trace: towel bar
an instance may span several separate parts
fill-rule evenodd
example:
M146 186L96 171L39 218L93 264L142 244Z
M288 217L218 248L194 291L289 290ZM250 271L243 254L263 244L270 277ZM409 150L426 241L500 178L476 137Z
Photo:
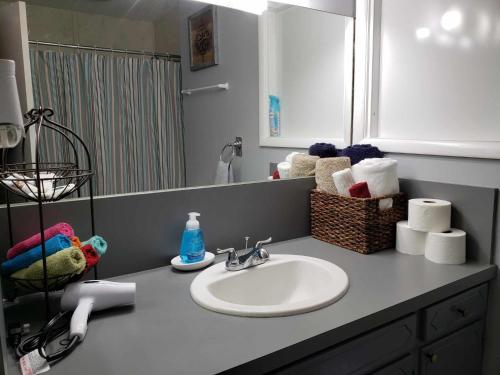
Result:
M228 82L224 83L208 86L198 88L190 89L183 89L180 94L189 95L190 95L194 93L212 90L228 90L229 88L229 83Z

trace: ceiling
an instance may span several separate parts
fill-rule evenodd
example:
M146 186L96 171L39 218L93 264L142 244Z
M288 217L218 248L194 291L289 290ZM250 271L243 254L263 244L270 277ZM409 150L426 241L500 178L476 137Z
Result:
M184 0L24 0L29 4L39 5L54 8L73 10L87 13L118 17L135 19L147 21L153 21L158 19L173 9L177 8L179 1L186 1Z

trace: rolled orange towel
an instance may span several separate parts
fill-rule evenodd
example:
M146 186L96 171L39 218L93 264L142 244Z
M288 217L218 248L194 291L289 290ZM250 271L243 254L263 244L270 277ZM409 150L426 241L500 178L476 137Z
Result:
M81 242L79 238L80 237L75 236L71 236L70 239L73 247L81 248L82 246Z

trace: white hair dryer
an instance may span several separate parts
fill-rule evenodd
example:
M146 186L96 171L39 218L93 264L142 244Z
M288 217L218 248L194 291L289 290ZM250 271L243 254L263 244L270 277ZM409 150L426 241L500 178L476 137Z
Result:
M74 310L70 325L70 338L77 336L80 342L84 339L87 329L88 318L92 311L97 311L115 307L135 304L136 283L121 283L98 280L88 280L83 282L68 284L61 299L61 310L68 311Z

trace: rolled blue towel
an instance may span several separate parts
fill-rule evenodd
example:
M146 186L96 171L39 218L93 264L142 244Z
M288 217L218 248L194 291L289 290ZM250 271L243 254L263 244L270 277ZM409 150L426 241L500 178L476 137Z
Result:
M351 158L351 165L354 165L358 163L362 160L369 158L382 158L384 155L377 147L370 144L354 144L356 145L349 146L345 148L341 151L339 156L343 156Z
M318 156L321 158L337 157L337 152L336 148L333 144L327 143L315 143L309 147L309 155Z
M106 241L101 236L95 235L86 241L82 243L82 247L86 245L91 245L96 251L99 255L100 256L104 255L107 250L108 245Z
M29 266L42 258L42 246L39 245L11 259L6 261L1 264L1 270L2 274L7 276L13 273ZM64 235L59 234L51 238L45 242L46 255L47 257L58 252L59 251L68 248L72 246L70 238Z

